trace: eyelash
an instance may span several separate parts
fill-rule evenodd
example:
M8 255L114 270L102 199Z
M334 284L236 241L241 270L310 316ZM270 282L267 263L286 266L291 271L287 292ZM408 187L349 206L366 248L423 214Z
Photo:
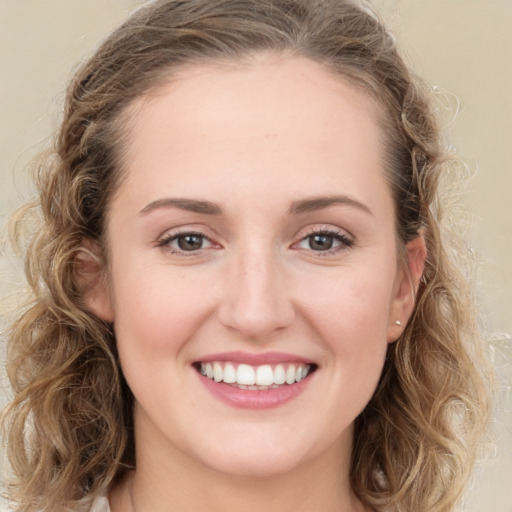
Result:
M328 229L313 229L292 245L295 246L305 241L314 236L322 236L331 237L336 241L340 244L325 251L321 250L306 249L321 257L332 255L350 248L354 245L354 240L339 231ZM203 242L206 241L214 245L213 240L203 233L196 231L187 231L174 232L157 241L157 246L173 254L184 257L199 256L205 248L201 247L200 249L188 251L182 249L178 249L170 246L171 242L175 241L182 237L191 236L199 237Z
M205 240L209 242L213 245L214 243L210 238L203 233L196 231L185 231L175 232L166 236L158 241L156 245L161 248L171 253L176 255L185 257L196 256L200 255L204 249L203 247L197 250L188 251L171 247L170 243L183 237L189 236L194 236L198 237L202 239L204 244Z
M312 252L317 256L322 257L326 257L351 248L354 244L354 240L350 238L343 233L332 229L327 229L313 229L299 240L298 242L293 245L297 245L302 242L305 241L314 236L323 236L332 237L336 241L340 244L328 250L322 251L316 251L312 249L308 249Z

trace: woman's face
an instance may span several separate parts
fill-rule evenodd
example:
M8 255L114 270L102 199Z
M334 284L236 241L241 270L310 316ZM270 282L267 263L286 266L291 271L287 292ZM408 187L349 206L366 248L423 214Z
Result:
M109 287L89 298L92 310L114 324L123 373L135 397L135 428L139 462L165 464L177 460L231 474L260 476L281 473L319 460L345 464L350 452L353 422L372 396L380 376L388 343L396 340L411 311L413 300L409 281L397 262L393 199L384 176L383 143L374 103L362 92L307 59L260 59L250 66L196 67L183 72L176 81L137 101L130 109L126 175L111 203L108 218ZM412 243L408 248L410 261L423 252Z

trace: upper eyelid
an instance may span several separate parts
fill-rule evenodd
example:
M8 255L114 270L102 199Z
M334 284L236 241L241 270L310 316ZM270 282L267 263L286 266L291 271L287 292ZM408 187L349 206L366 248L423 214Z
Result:
M201 236L211 242L222 246L224 244L218 240L222 238L215 230L201 226L189 225L191 226L179 226L165 230L162 234L158 236L155 242L157 245L176 238L183 235L191 234ZM336 226L322 223L320 224L308 226L301 228L293 238L292 245L293 245L314 234L328 234L334 236L338 236L349 240L355 242L356 238L347 230Z
M297 241L292 244L295 245L309 238L314 235L329 236L338 240L348 245L349 244L351 245L355 242L352 238L342 233L333 231L315 231L307 235L300 237Z
M296 240L298 241L317 233L325 233L333 235L337 235L341 237L348 238L353 241L355 241L355 236L351 234L348 230L331 225L325 224L322 224L314 226L309 226L304 229L300 230L296 236Z
M158 238L154 245L157 249L180 258L187 258L202 257L206 254L204 252L214 248L222 247L209 237L203 233L190 230L185 230L172 233L164 234L162 237ZM202 247L196 250L187 251L177 247L173 247L171 244L177 240L181 236L185 236L187 235L193 235L202 237L212 246L208 247Z
M356 238L346 230L341 228L330 225L324 225L322 227L314 226L308 226L305 231L299 233L290 247L293 248L311 236L317 234L321 234L331 236L338 239L340 245L324 251L314 251L311 249L317 256L325 256L332 255L339 252L341 250L345 250L353 247L356 242Z
M191 235L202 237L204 239L214 246L216 245L221 246L211 238L203 233L191 231L182 231L184 232L169 233L168 235L164 235L156 240L156 245L160 247L170 246L169 244L177 239L182 236ZM195 251L189 251L192 252L198 252L203 250L207 248L202 248Z
M190 229L178 229L174 230L173 229L169 230L166 230L163 234L158 237L158 239L171 239L176 238L180 236L187 235L194 235L201 236L205 238L210 238L208 235L198 230Z
M206 238L211 241L218 238L221 238L219 234L214 230L206 227L202 225L188 225L172 227L165 230L156 238L156 243L162 240L175 238L182 235L191 234L202 236Z

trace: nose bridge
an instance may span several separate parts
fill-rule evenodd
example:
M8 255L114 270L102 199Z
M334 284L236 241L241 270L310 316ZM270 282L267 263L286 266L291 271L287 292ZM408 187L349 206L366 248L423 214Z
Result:
M284 284L284 272L278 257L271 247L253 242L250 246L247 245L236 254L233 269L221 309L221 321L226 325L238 331L245 337L253 339L265 336L290 324L294 315L293 307Z

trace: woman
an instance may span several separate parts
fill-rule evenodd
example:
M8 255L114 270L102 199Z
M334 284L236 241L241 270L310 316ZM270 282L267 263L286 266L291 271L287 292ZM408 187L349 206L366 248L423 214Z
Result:
M13 223L19 244L32 212L43 214L27 248L27 275L35 296L10 330L8 371L16 395L6 414L10 458L15 478L11 492L21 511L85 510L123 512L206 510L452 511L468 478L489 409L489 388L477 325L454 236L443 225L444 176L451 166L427 88L407 67L381 22L365 3L335 0L161 0L149 3L112 34L73 78L56 146L39 169L39 202L19 212Z

